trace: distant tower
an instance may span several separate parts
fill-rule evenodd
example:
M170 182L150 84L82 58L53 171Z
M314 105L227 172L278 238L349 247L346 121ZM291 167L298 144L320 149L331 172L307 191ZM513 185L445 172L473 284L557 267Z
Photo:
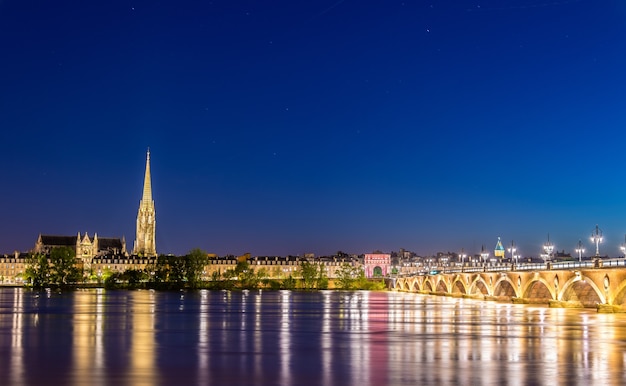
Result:
M155 223L156 225L154 200L153 202L152 196L150 166L150 152L148 148L147 153L145 175L144 180L143 193L138 212L136 227L136 238L134 244L133 254L147 257L156 256L155 233Z
M498 239L496 246L494 250L494 256L497 258L503 259L505 256L505 250L501 242L501 240L499 236Z

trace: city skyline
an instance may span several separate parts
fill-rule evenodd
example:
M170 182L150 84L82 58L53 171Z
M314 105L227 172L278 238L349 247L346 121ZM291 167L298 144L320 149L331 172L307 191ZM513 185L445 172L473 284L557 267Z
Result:
M138 205L141 198L146 149L150 147L153 197L158 208L156 238L159 253L183 254L196 247L216 254L290 255L409 250L426 256L441 251L479 253L483 245L491 254L499 236L506 249L513 239L522 255L538 256L548 235L556 250L573 253L581 239L589 256L594 248L589 238L597 223L604 235L599 254L618 257L626 232L626 183L624 175L626 56L626 6L617 1L514 1L505 6L494 0L477 3L406 2L360 3L347 0L300 4L278 1L258 5L237 1L204 3L135 1L88 4L3 1L0 5L0 40L7 58L0 65L2 90L0 97L1 142L5 144L1 172L0 253L30 250L39 234L73 234L77 232L133 239Z

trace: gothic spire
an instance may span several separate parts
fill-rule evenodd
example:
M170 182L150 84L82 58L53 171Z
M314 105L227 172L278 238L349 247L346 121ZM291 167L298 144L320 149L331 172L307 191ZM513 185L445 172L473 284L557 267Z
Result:
M156 224L154 202L152 196L151 182L150 165L150 151L148 148L146 159L146 165L142 198L139 207L137 219L136 236L133 252L133 254L144 256L156 256L155 237L155 222Z
M151 202L152 200L151 178L150 171L150 152L149 147L147 151L146 164L144 182L142 201L147 202Z

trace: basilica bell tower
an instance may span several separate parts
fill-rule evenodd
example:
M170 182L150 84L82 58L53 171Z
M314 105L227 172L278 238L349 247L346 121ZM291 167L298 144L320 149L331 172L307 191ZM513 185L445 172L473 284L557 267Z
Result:
M152 196L150 166L150 152L148 148L147 155L142 198L140 202L136 225L136 238L134 242L133 254L145 257L152 257L157 255L156 251L155 236L155 227L156 223L154 202Z

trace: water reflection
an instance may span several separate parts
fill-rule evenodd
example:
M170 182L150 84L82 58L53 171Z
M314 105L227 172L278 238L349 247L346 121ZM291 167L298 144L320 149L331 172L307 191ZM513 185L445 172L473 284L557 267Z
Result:
M313 293L252 291L248 292L174 292L89 290L61 293L2 288L0 292L0 384L23 385L56 384L79 385L167 385L171 384L322 385L447 384L493 385L625 383L626 314L598 314L591 310L568 310L399 293L322 291Z
M24 375L23 341L23 291L20 289L16 289L13 294L12 324L11 325L11 348L10 367L11 375L10 379L12 384L18 384Z

